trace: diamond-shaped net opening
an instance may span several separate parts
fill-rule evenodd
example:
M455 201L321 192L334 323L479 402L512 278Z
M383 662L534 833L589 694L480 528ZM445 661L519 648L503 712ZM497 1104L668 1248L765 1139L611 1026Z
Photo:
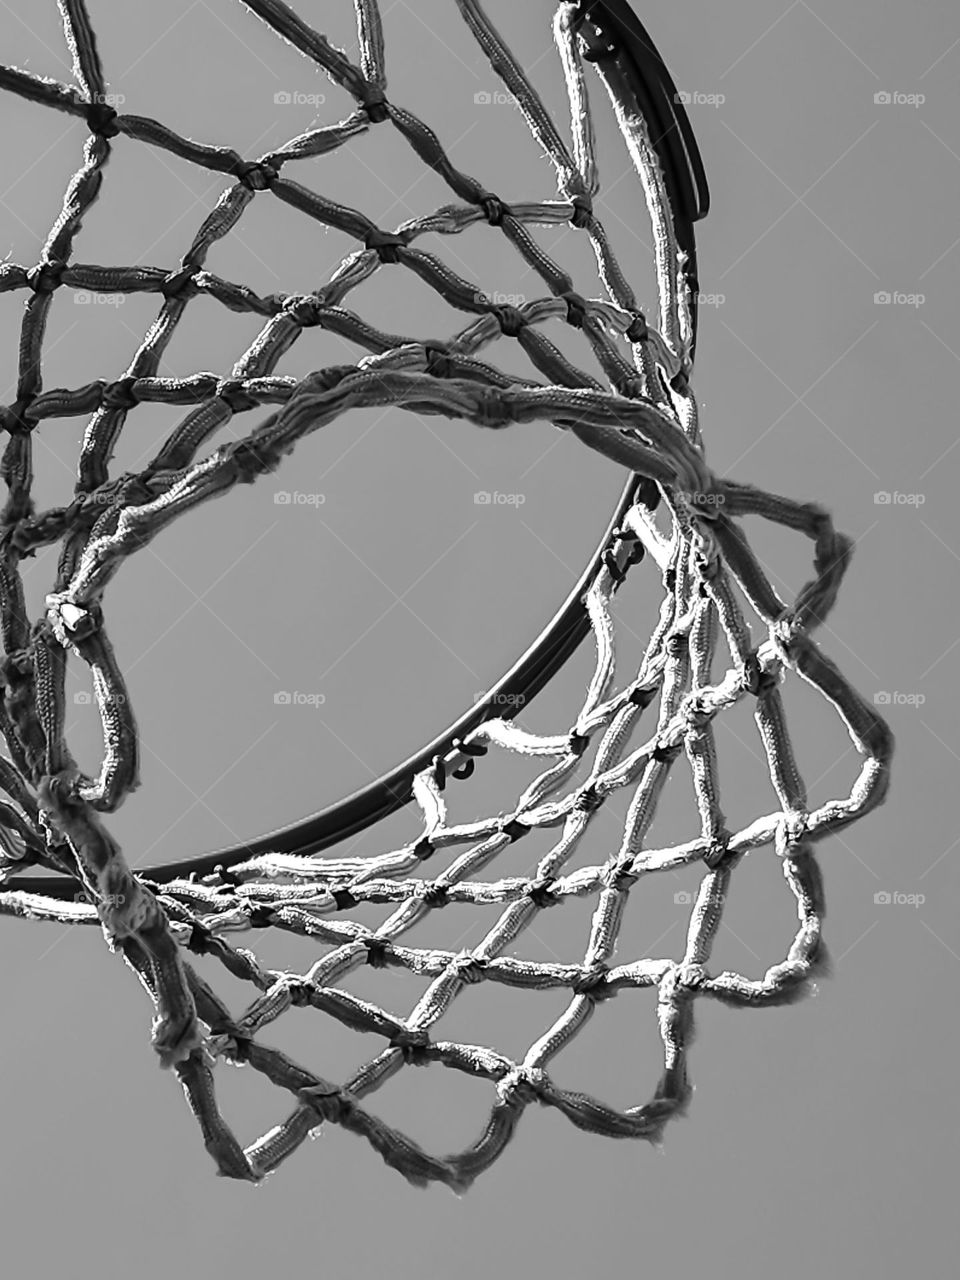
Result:
M528 1102L552 1105L580 1127L611 1136L655 1138L689 1098L686 1055L696 997L762 1007L800 993L816 962L823 907L813 845L883 800L892 745L886 727L810 637L833 604L852 549L824 511L714 476L705 461L691 381L697 286L621 30L608 21L621 5L560 3L553 27L570 103L570 144L478 2L459 0L459 11L556 172L558 199L528 200L493 192L458 167L429 125L387 98L383 33L376 0L356 0L358 66L279 0L247 0L251 10L355 100L354 111L250 162L235 151L190 140L152 119L116 114L83 0L61 0L76 87L0 67L0 88L88 121L90 135L38 264L0 264L0 291L26 291L16 398L0 415L6 434L0 587L3 680L0 837L6 915L98 925L139 977L156 1006L153 1041L162 1062L175 1069L220 1172L253 1181L276 1167L325 1121L362 1136L410 1181L466 1186L502 1152ZM375 855L263 853L210 874L133 876L104 819L138 782L138 729L108 634L103 595L119 568L181 514L275 470L300 439L353 408L388 404L497 429L544 418L638 476L633 501L602 557L586 594L595 670L576 716L551 736L528 732L506 715L487 719L413 780L423 827L414 839ZM99 192L113 137L120 134L232 179L174 267L114 267L72 262L73 244ZM629 988L654 988L664 1068L649 1100L622 1110L553 1083L549 1064L587 1025L596 1006ZM314 293L263 295L205 269L208 254L255 202L273 199L358 245ZM453 202L391 229L285 175L298 159L328 155L374 128L392 130L391 140L447 183ZM123 378L44 391L41 374L46 322L58 290L156 295L157 312ZM432 1155L375 1115L368 1098L408 1064L442 1066L496 1085L489 1120L476 1141L457 1155ZM593 207L600 188L588 82L611 106L645 195L653 229L660 310L655 322L643 314ZM737 862L766 845L778 857L799 924L787 954L756 977L710 969L711 949ZM779 686L792 672L834 707L863 761L849 795L811 807L791 748ZM563 993L561 1013L531 1030L521 1057L434 1034L453 1004L475 983ZM769 810L731 830L721 808L713 719L750 698L772 789ZM227 373L158 377L160 356L197 297L258 320L258 335ZM350 294L386 267L469 318L443 342L385 331L349 307ZM417 243L426 234L496 236L543 280L543 295L519 305L502 300ZM278 1017L306 1018L309 1012L361 1033L378 1048L349 1079L331 1083L263 1040ZM672 901L688 921L677 955L613 958L625 913L646 879L680 871ZM263 1075L289 1104L274 1128L244 1150L217 1107L214 1068L223 1058ZM74 501L37 512L31 493L33 436L49 418L85 418ZM738 522L759 515L813 541L815 573L789 606L769 583ZM77 768L64 735L65 681L69 656L88 666L105 739L97 776ZM488 752L512 753L538 766L489 816L459 822L448 815L450 793L481 777ZM146 403L184 408L179 423L143 469L112 475L110 462L127 419ZM311 325L359 344L370 355L294 378L274 373L282 356ZM646 643L617 627L617 593L634 587L644 555L663 585L660 615ZM587 296L541 246L530 229L566 227L594 250L600 297ZM405 970L421 994L409 1013L350 991L350 976L363 968ZM56 543L60 557L44 614L31 625L24 602L21 561ZM666 784L686 769L690 830L668 844L648 838ZM589 902L577 951L560 960L547 940L525 949L544 913L574 909ZM315 957L305 967L266 966L243 943L267 927L298 937ZM234 1013L203 976L191 954L254 989L253 1003ZM31 865L74 878L75 900L49 895L17 878ZM600 378L578 366L546 334L547 322L568 324ZM271 407L248 433L211 446L232 418ZM500 349L524 356L525 378L496 366ZM758 649L751 641L744 599L767 635ZM442 909L441 946L425 944ZM503 858L525 838L533 856ZM633 652L616 680L614 652Z

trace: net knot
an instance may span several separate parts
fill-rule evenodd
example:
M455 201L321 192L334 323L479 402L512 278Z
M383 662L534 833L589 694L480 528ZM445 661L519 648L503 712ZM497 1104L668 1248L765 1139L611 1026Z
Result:
M593 206L591 196L584 194L578 194L572 199L573 210L570 220L572 227L579 229L586 229L591 225L593 218Z
M795 812L784 813L775 833L775 850L778 857L790 858L803 849L802 848L807 829L808 819L806 814Z
M187 948L196 954L201 955L206 954L211 948L212 934L210 930L200 922L195 920L191 925L190 933L187 942Z
M328 1084L321 1084L300 1089L296 1095L303 1103L311 1108L322 1120L332 1123L343 1123L356 1109L356 1101L351 1095Z
M109 409L129 409L135 407L139 401L132 390L138 380L136 376L130 376L104 385L101 394L101 407Z
M264 444L249 440L242 440L231 446L231 457L237 476L238 483L249 484L254 482L259 476L267 474L278 466L280 459L278 455L270 453Z
M490 313L496 316L503 335L509 337L518 337L521 330L529 323L517 307L510 305L500 305L492 308Z
M286 989L292 1007L303 1008L311 1006L315 989L312 983L294 977L286 983Z
M339 365L337 366L329 366L311 373L305 383L310 390L323 394L336 388L347 378L357 374L357 365Z
M502 225L505 216L510 215L510 206L493 193L484 191L478 196L477 201L487 220L489 225L498 227Z
M582 328L585 322L587 314L587 308L585 300L580 294L570 291L560 295L567 306L567 322L572 326L578 329Z
M682 749L682 742L677 742L672 744L668 743L664 744L658 744L652 752L652 759L659 763L668 764L675 760Z
M192 297L196 292L195 277L198 272L198 268L194 266L184 266L176 271L169 273L162 282L160 290L166 300Z
M499 429L511 425L514 419L504 400L499 388L479 384L469 390L475 402L471 420L484 428Z
M249 904L247 910L247 918L249 923L252 928L268 928L272 926L274 914L273 909L266 905L262 904Z
M452 356L448 348L438 343L424 343L424 349L426 364L426 373L439 378L450 378L454 376L454 369Z
M559 900L553 889L556 882L554 877L547 876L538 881L532 882L527 890L527 896L539 909L545 909L556 904Z
M370 122L374 124L382 123L390 118L389 106L382 89L376 86L367 83L361 93L361 104Z
M233 168L232 173L246 188L254 192L269 189L279 176L279 170L274 166L266 162L242 162Z
M68 265L65 261L51 261L37 264L27 272L27 282L36 294L50 294L60 287L62 280L62 276Z
M578 732L575 728L571 732L568 739L568 751L575 756L581 756L587 748L589 744L589 736Z
M616 384L616 390L622 397L633 400L643 398L644 394L643 380L636 376L630 376L622 379Z
M369 966L378 969L385 968L387 961L387 954L388 944L384 938L374 935L364 940L367 951L366 961Z
M219 864L215 867L214 871L222 883L222 886L232 889L241 886L244 882L241 876L236 873L233 868L224 864Z
M486 966L486 960L464 951L453 960L450 966L460 981L468 985L475 985L483 980Z
M531 827L515 818L510 818L502 823L501 829L503 833L509 836L511 842L515 842L527 835Z
M216 1036L223 1036L230 1042L230 1046L226 1051L227 1057L236 1064L246 1064L249 1060L253 1037L243 1032L234 1022L224 1022L211 1027L211 1035Z
M572 985L573 992L577 995L590 997L594 1001L602 1000L611 994L606 988L608 971L607 966L600 965L592 969L585 969Z
M692 962L682 962L675 967L674 978L676 988L691 992L696 990L702 986L707 976L702 965Z
M544 1088L546 1080L545 1073L540 1069L517 1066L502 1077L497 1085L497 1091L502 1104L512 1108L521 1108L530 1103L538 1100Z
M216 395L227 404L233 412L248 410L257 407L259 402L246 391L242 379L231 379L218 383Z
M749 654L745 662L741 682L743 689L757 698L763 697L779 685L779 681L776 673L767 670L761 665L757 651Z
M391 1048L400 1050L405 1062L417 1065L424 1063L427 1059L427 1051L430 1045L429 1034L425 1029L413 1029L403 1026L397 1030L390 1040Z
M594 784L589 784L580 791L576 798L574 806L575 810L582 813L594 813L602 806L606 797L598 790Z
M36 424L36 420L28 418L28 411L34 397L20 397L8 406L0 407L0 426L12 436L19 434L28 434Z
M74 603L66 593L50 594L46 599L48 620L59 642L65 646L78 644L92 636L102 625L102 612L97 605L84 606Z
M413 852L419 861L426 861L435 851L433 844L427 836L423 836L414 847Z
M438 909L447 905L449 900L449 890L447 886L440 884L431 884L423 893L421 899L425 906L432 908Z
M705 706L702 695L698 692L690 696L683 709L683 720L687 729L693 731L699 730L709 723L712 718L710 711Z
M369 250L375 250L381 263L395 264L399 262L399 250L406 247L406 242L403 236L383 231L378 228L372 228L367 234L365 240L365 247Z
M90 132L104 138L110 138L116 136L120 131L117 121L118 113L113 106L103 101L94 101L88 105L85 115L86 122Z
M625 336L631 344L636 344L647 340L649 336L649 330L646 318L643 312L636 312L633 317L629 326L625 332Z
M730 856L729 851L729 842L732 836L727 830L711 839L708 849L703 856L704 864L712 871L719 869Z
M309 295L288 298L285 302L283 308L284 313L302 328L313 327L320 323L322 308L317 298Z
M635 884L639 878L636 872L630 870L632 859L627 862L617 865L610 878L609 883L610 888L620 892L625 892Z

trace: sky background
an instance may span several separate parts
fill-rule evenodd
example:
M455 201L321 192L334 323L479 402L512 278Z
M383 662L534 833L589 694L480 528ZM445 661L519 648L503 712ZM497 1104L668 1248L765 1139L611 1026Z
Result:
M867 698L882 699L898 743L891 797L872 817L820 845L832 971L811 999L791 1008L744 1012L698 1001L691 1112L667 1128L662 1149L586 1136L552 1110L529 1108L508 1153L463 1197L411 1188L361 1141L330 1126L258 1189L217 1180L174 1078L157 1071L145 995L96 931L2 922L5 1027L0 1082L7 1102L0 1179L10 1274L161 1277L182 1258L197 1275L252 1277L277 1264L341 1275L631 1274L642 1267L734 1277L941 1274L956 1251L955 989L960 971L955 830L949 802L958 764L956 436L951 387L960 358L958 73L960 21L951 3L660 0L637 8L690 106L712 193L712 213L697 229L703 305L695 380L709 465L716 473L826 506L858 546L821 644ZM285 824L362 786L443 728L520 655L568 592L606 525L624 474L544 422L492 434L465 423L372 409L348 414L300 444L279 472L182 518L124 567L106 597L106 618L142 731L142 787L109 822L134 867L204 852ZM352 100L239 4L92 0L89 10L117 108L254 158L311 127L347 116ZM458 165L508 200L551 198L555 179L449 0L384 4L389 98L429 122ZM98 200L75 243L74 262L175 267L227 181L148 145L117 137ZM87 130L80 121L5 94L0 259L34 265L80 157ZM266 294L316 290L355 245L262 193L208 257L209 270ZM362 210L386 228L452 199L387 124L333 155L288 165L283 175ZM551 1074L622 1107L647 1100L660 1073L652 992L629 992L603 1006ZM86 303L65 287L54 299L43 359L46 388L120 377L159 306L155 294ZM488 1114L493 1087L437 1068L402 1071L370 1106L438 1153L468 1145ZM769 849L740 865L713 964L759 977L787 951L794 907ZM654 306L649 229L640 192L596 85L604 225L645 306ZM784 694L812 806L849 791L859 760L835 716L791 679ZM456 1004L449 1032L520 1056L557 1013L553 998L481 984ZM260 326L203 297L188 306L160 372L228 374ZM467 322L411 276L384 268L346 304L387 331L446 338ZM745 704L717 722L724 810L741 825L770 806L759 742ZM70 82L70 64L55 4L0 3L0 61ZM633 893L618 960L682 951L686 915L673 896L696 882L664 877ZM440 256L490 291L530 299L545 289L485 226L439 243ZM566 127L547 2L487 7ZM373 1051L319 1014L295 1010L277 1025L277 1044L339 1081ZM38 507L69 502L84 419L48 421L34 434ZM246 1142L287 1113L288 1102L241 1071L219 1068L223 1106ZM775 583L791 597L808 576L809 543L752 521L746 530ZM542 916L522 955L580 959L592 904L583 901ZM593 656L586 647L521 719L536 731L568 729ZM101 738L85 671L71 663L68 739L83 768L97 769ZM114 473L143 465L180 415L142 405L126 419ZM278 372L295 376L360 356L353 345L313 328L285 355ZM536 233L589 297L600 293L586 238L547 228ZM481 913L455 907L421 926L417 945L468 946L482 935ZM651 839L673 844L697 830L689 783L673 778ZM482 812L508 806L519 773L494 760L457 800ZM0 398L12 400L23 292L0 295ZM352 4L300 3L298 13L357 60ZM349 988L407 1014L419 991L407 974L367 971ZM643 565L623 616L643 636L660 603L658 578ZM307 968L317 948L258 933L254 949L276 967ZM38 617L56 567L55 547L26 566L30 613ZM416 819L406 812L351 847L372 853L408 840ZM588 846L598 861L618 836L606 816ZM247 433L265 410L236 416L219 440ZM529 369L505 338L495 348L501 368ZM549 335L583 363L584 345L554 324ZM510 495L513 501L477 504L476 493Z

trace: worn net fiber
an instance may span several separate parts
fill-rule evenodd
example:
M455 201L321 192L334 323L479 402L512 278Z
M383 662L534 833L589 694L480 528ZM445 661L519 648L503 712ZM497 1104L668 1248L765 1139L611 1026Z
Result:
M106 101L104 72L84 0L59 0L76 83L66 85L0 66L0 88L87 122L81 160L37 264L0 264L0 291L25 293L16 399L0 411L5 434L0 565L4 754L0 759L0 911L23 918L95 925L139 978L154 1004L153 1047L178 1078L221 1174L258 1181L326 1122L362 1137L409 1181L465 1187L498 1158L531 1101L555 1108L583 1130L653 1140L689 1100L687 1058L696 998L754 1007L786 1001L804 990L818 958L823 908L814 845L878 805L887 789L891 741L887 728L811 638L833 605L852 550L824 510L713 475L704 457L692 385L692 279L647 124L631 101L621 55L578 4L560 3L552 29L569 94L569 123L549 116L526 74L475 0L456 5L555 171L557 199L524 201L525 192L493 192L458 168L434 131L387 96L386 53L377 2L357 0L358 66L279 0L247 0L264 24L354 97L348 118L307 132L258 159L182 137L154 119L118 114ZM497 428L545 419L644 479L586 594L596 664L576 719L545 737L504 718L488 720L414 780L423 829L406 845L366 857L269 853L214 873L166 880L133 875L107 823L138 781L138 725L107 627L106 588L124 564L180 515L276 470L301 439L353 408L386 404ZM178 264L118 267L73 261L85 216L99 197L117 134L224 175L225 188ZM239 223L251 202L276 200L355 239L357 247L315 293L263 296L204 269L209 249ZM554 1083L549 1067L603 1002L636 987L654 990L664 1069L648 1100L623 1110ZM298 161L330 152L378 128L449 184L452 203L390 230L289 176ZM157 314L122 378L46 391L42 380L45 324L61 289L157 294ZM758 979L710 968L731 878L746 853L768 846L778 860L799 921L789 952ZM374 1092L412 1065L463 1072L491 1090L491 1113L474 1143L457 1154L433 1154L376 1116ZM611 105L652 218L659 313L645 317L592 207L601 186L590 109ZM437 1023L469 985L484 982L570 994L561 1017L534 1031L524 1056L435 1036ZM839 715L862 760L850 793L812 808L791 747L780 686L799 676ZM777 804L738 831L729 829L720 802L713 718L751 698ZM259 334L226 375L157 376L162 355L191 300L201 296L263 319ZM699 867L682 955L613 959L625 912L651 875ZM451 337L428 341L384 332L348 308L350 292L385 268L401 290L409 270L450 305ZM350 1080L330 1082L263 1041L279 1016L332 1019L363 1035L372 1056ZM495 236L540 276L544 295L519 307L497 305L443 260L444 236ZM31 497L33 437L49 420L82 416L85 424L71 505L38 512ZM214 1081L223 1061L260 1074L276 1086L277 1126L244 1148L219 1110ZM750 514L810 539L814 571L791 605L779 598L738 522ZM462 798L492 751L531 757L543 771L495 815L457 824L447 816L451 788ZM64 735L67 660L90 667L105 741L98 776L79 771ZM595 906L583 946L564 963L520 959L518 942L540 913L584 898ZM613 672L618 595L633 589L644 555L663 584L662 609L650 640ZM143 471L112 475L110 463L121 430L144 402L183 407L182 418ZM294 379L273 373L281 357L310 325L355 342L363 358ZM647 844L659 797L672 768L690 770L697 804L688 841L662 849ZM346 991L341 982L361 965L416 974L425 992L406 1018ZM412 927L466 903L490 913L479 944L459 952L405 944ZM313 941L317 960L302 974L271 969L234 941L270 926ZM586 292L539 247L531 228L563 225L592 244L598 276ZM601 864L572 868L573 856L608 796L628 797L622 830ZM28 618L20 562L52 543L61 549L43 617ZM546 334L560 324L576 329L604 373L603 383L572 364ZM232 1011L198 970L197 955L253 988L248 1007ZM16 887L27 867L74 876L78 899L69 902ZM530 875L512 874L511 846L538 829L550 845ZM497 370L497 347L515 341L530 360L527 380ZM213 437L237 414L256 422L245 437L215 446ZM351 917L371 902L391 909L375 930Z

